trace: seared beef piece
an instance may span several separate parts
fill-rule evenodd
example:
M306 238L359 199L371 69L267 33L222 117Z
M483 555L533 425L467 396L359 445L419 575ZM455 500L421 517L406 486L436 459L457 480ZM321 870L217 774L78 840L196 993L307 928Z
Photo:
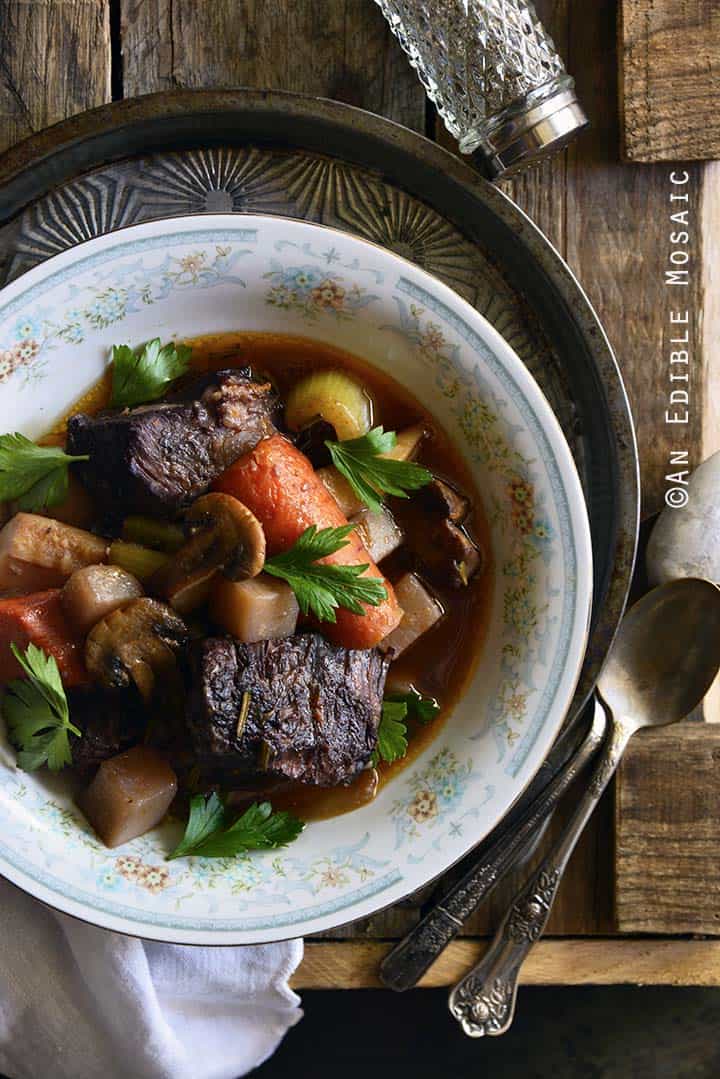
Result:
M430 582L438 586L459 589L464 588L482 566L483 557L481 552L464 530L448 519L434 522L428 519L424 528L407 534L407 542L417 560L421 574Z
M252 449L262 438L274 433L279 401L269 382L253 381L247 369L218 372L194 400L156 403L121 411L104 411L93 417L80 413L68 421L68 453L90 455L90 461L76 466L85 485L107 507L121 506L123 513L175 514L208 489L212 481L239 456Z
M331 645L317 634L307 634L243 645L229 638L210 638L196 644L191 653L192 684L187 722L201 766L222 763L229 768L263 771L323 787L348 783L368 761L376 745L388 661L376 650L350 650Z
M133 691L106 691L95 689L77 689L68 691L68 698L71 720L83 732L80 738L71 733L70 740L73 765L80 771L89 771L105 760L128 748L142 739L146 723L146 717L139 696Z

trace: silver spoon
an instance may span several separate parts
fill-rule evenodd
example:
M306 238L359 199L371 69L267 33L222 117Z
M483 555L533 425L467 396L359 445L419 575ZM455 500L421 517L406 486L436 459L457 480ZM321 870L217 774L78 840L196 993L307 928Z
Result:
M530 950L545 929L564 870L588 820L616 770L630 737L642 728L673 723L688 715L701 701L720 669L720 589L710 582L696 577L666 583L650 592L626 614L598 682L598 690L610 716L610 732L592 776L564 832L512 904L484 958L451 990L449 1008L469 1037L498 1036L510 1027L514 1013L519 971Z

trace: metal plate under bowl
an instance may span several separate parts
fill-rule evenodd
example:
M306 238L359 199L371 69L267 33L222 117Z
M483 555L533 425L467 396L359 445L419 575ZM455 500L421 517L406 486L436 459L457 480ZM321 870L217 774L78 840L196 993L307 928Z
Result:
M595 563L595 591L590 643L575 701L578 708L591 690L622 615L630 583L637 538L639 495L637 451L628 401L614 356L593 308L561 256L516 205L455 157L414 132L374 115L330 101L277 92L239 91L179 91L115 103L68 120L17 145L0 159L0 285L63 249L121 226L173 215L224 211L274 213L332 225L363 236L414 261L456 290L494 325L527 365L553 406L573 452L587 498Z

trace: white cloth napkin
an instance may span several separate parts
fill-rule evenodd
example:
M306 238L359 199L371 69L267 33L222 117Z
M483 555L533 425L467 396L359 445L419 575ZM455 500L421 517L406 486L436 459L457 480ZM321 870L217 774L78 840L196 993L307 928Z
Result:
M289 989L288 980L303 956L302 940L260 946L204 948L153 943L102 930L50 910L6 882L0 880L0 1072L14 1079L237 1079L269 1057L289 1028L302 1018L299 997Z

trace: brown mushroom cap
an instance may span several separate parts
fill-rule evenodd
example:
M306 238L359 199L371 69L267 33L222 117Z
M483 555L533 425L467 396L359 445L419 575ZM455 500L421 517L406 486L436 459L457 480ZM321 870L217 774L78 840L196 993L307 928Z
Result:
M260 522L244 504L232 496L224 493L211 493L197 499L184 516L193 533L168 564L154 575L152 586L178 610L186 612L201 604L207 598L212 578L219 569L230 579L236 581L254 577L262 570L265 560L265 536Z
M178 676L175 653L187 641L187 630L181 618L165 604L144 596L111 613L95 625L86 638L85 659L87 670L99 684L109 689L127 687L133 680L146 702L152 698L158 680Z

